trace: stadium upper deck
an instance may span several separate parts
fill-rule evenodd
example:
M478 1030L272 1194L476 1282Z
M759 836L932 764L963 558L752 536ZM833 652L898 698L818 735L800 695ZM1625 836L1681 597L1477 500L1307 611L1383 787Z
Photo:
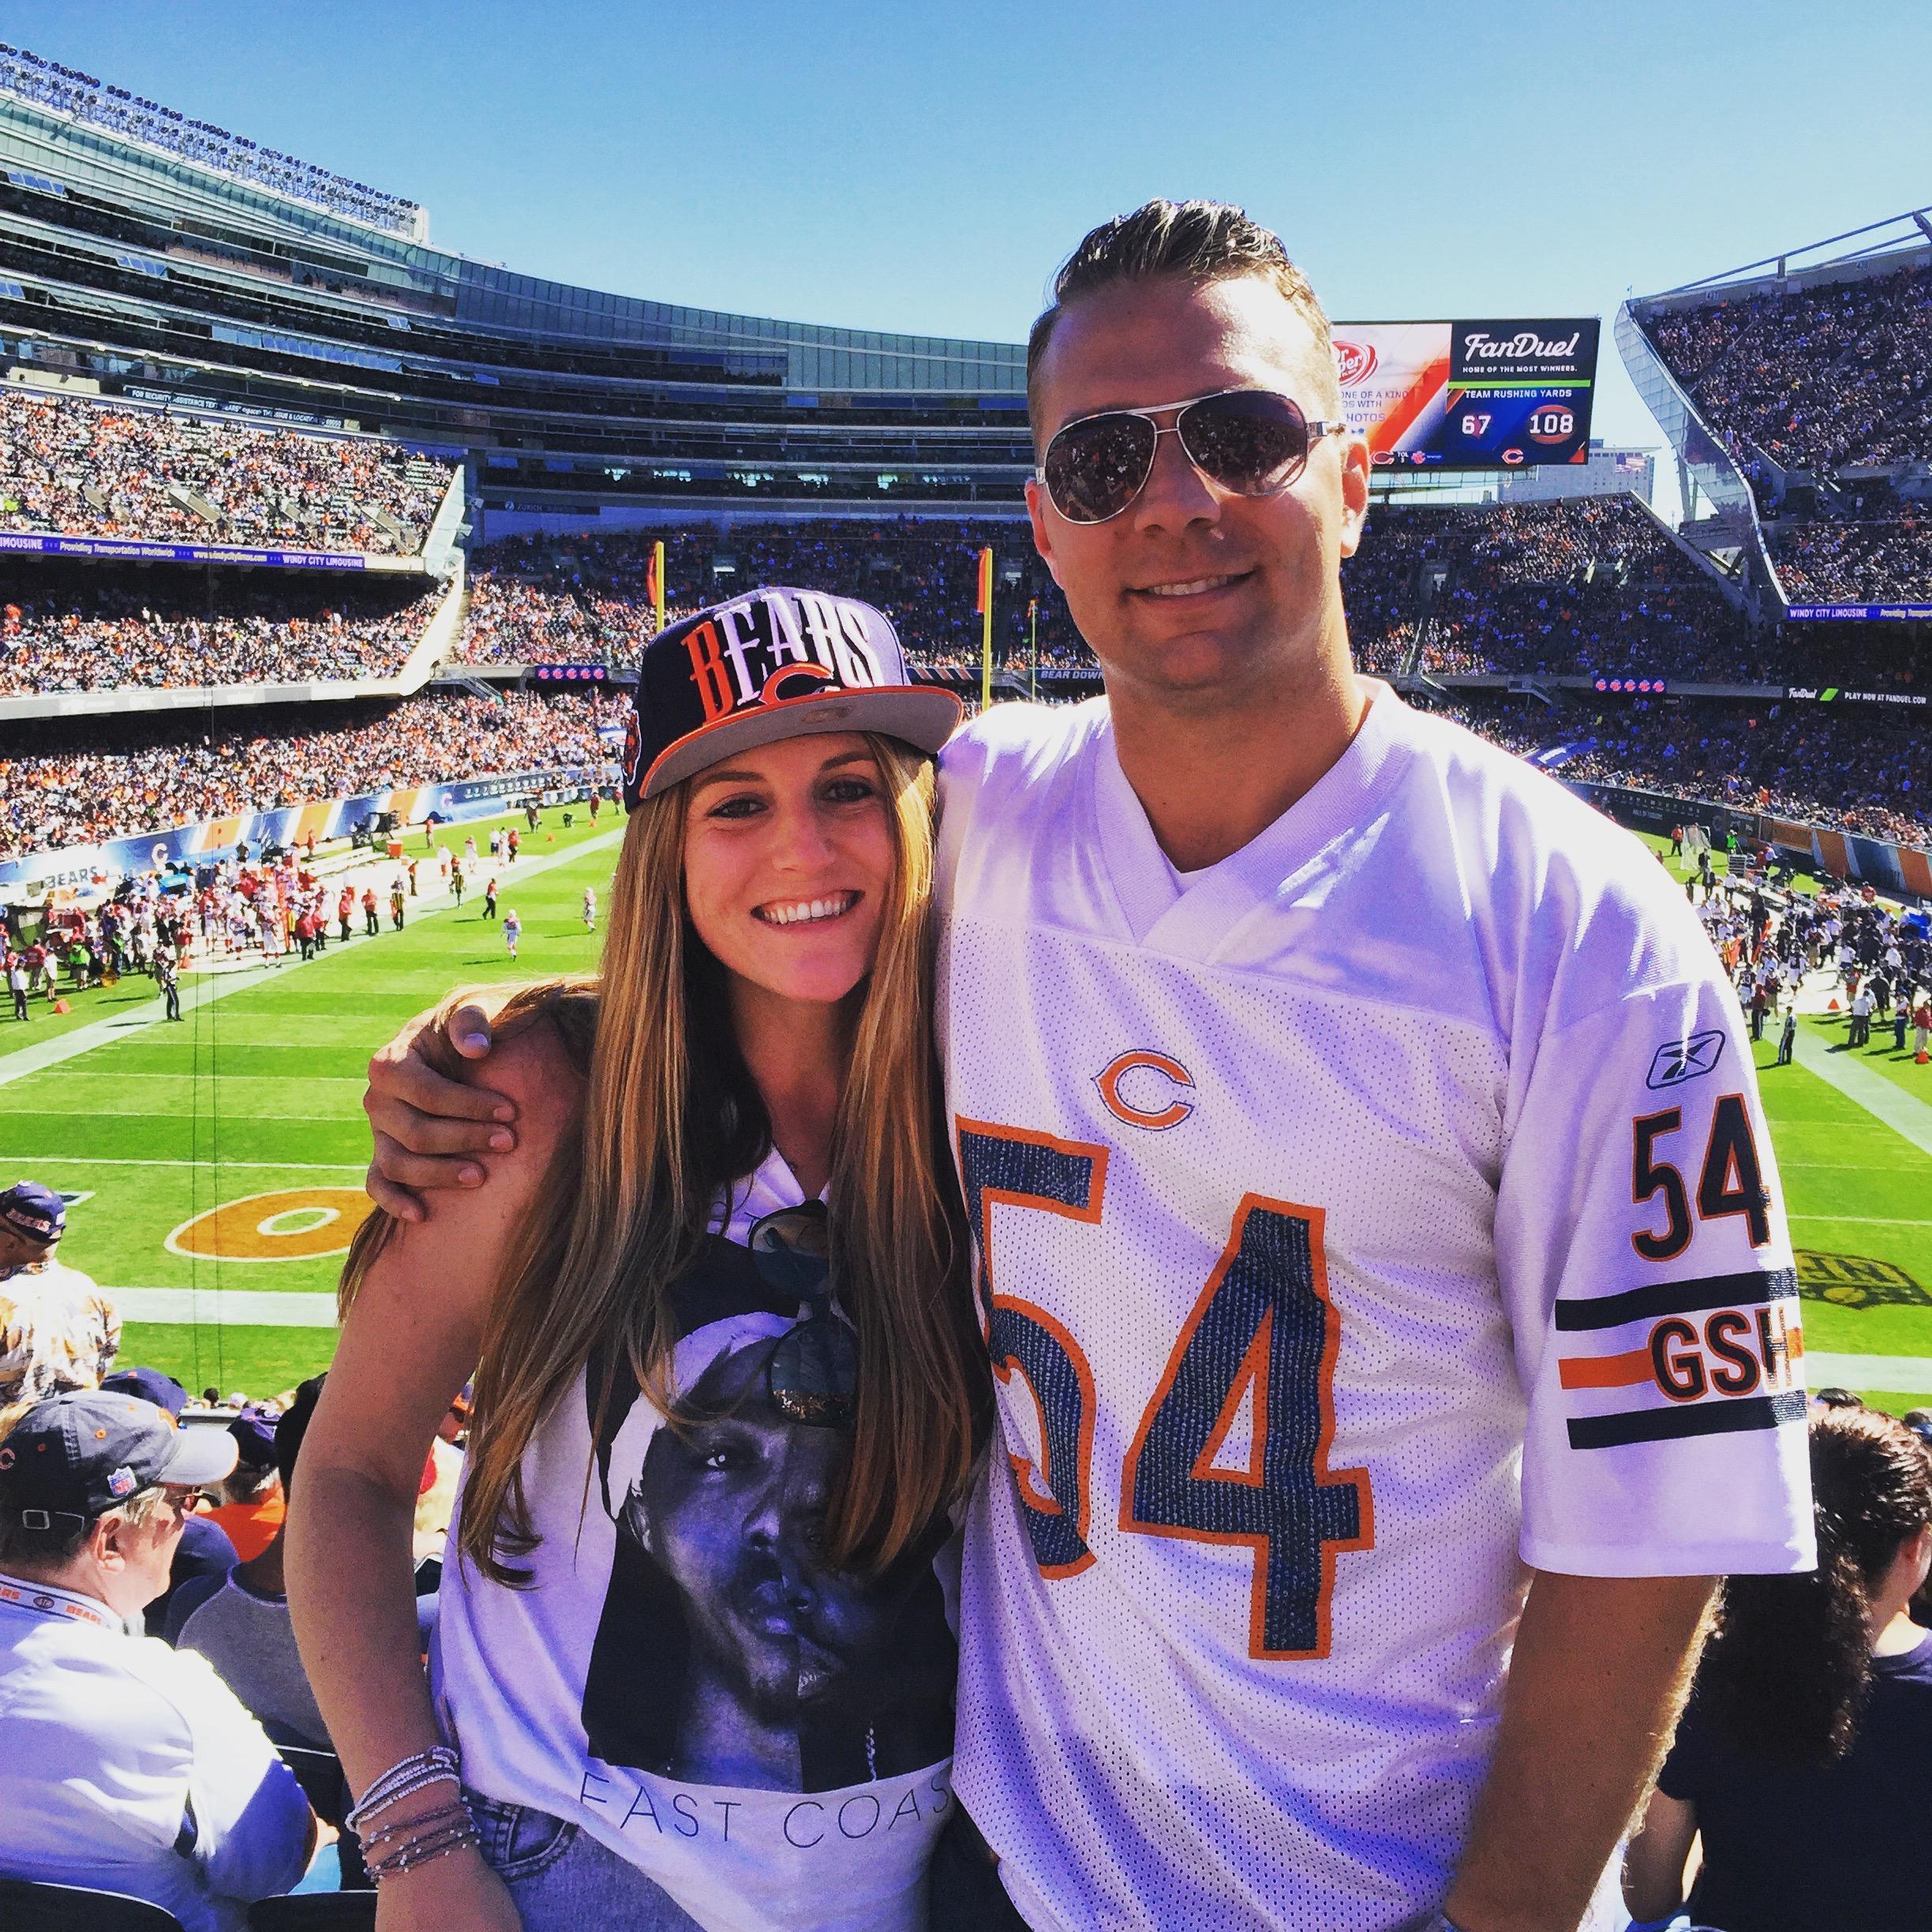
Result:
M1014 345L888 334L697 310L541 280L432 247L415 205L352 185L337 193L307 163L286 175L234 166L236 150L185 152L67 107L0 55L0 361L64 374L107 394L189 399L301 423L354 427L475 453L484 506L572 509L588 500L632 496L708 508L834 506L841 512L978 503L1015 515L1032 459L1024 415L1023 350Z
M1932 606L1932 549L1923 526L1932 493L1932 211L1919 210L1653 296L1627 301L1616 321L1616 340L1638 390L1675 446L1686 505L1699 496L1711 511L1703 534L1713 551L1731 547L1773 616L1791 605L1842 607L1836 614L1874 616L1892 605L1920 616Z

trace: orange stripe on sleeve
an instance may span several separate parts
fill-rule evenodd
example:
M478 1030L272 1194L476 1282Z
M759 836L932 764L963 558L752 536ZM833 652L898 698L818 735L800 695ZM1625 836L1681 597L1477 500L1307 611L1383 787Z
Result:
M1564 1389L1621 1387L1650 1381L1653 1376L1650 1353L1646 1347L1609 1357L1582 1357L1559 1359L1559 1383Z

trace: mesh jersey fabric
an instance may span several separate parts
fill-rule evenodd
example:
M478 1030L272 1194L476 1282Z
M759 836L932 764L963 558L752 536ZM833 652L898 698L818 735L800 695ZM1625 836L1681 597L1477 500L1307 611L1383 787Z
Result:
M995 1465L969 1519L963 1590L958 1789L1031 1925L1208 1932L1265 1926L1382 1932L1423 1920L1444 1895L1488 1761L1526 1565L1601 1576L1804 1568L1812 1558L1792 1263L1739 1012L1693 916L1637 843L1518 762L1373 687L1365 724L1339 764L1254 842L1184 885L1169 868L1114 753L1104 699L1061 711L1002 706L955 739L942 761L941 1014L949 1097L999 1388ZM1632 1189L1634 1121L1675 1113L1647 1129L1651 1163L1724 1157L1680 1249L1646 1260L1633 1237L1677 1222Z

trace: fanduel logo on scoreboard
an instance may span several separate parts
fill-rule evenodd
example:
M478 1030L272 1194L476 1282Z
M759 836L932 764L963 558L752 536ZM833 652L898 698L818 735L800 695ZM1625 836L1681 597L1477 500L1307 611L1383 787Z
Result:
M1451 346L1451 379L1529 380L1590 380L1596 368L1599 325L1597 318L1543 321L1530 326L1518 321L1462 321L1454 326Z

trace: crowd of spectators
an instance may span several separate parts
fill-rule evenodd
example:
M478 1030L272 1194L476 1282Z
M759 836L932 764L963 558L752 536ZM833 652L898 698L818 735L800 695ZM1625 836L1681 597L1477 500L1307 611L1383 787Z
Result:
M1833 474L1843 464L1883 464L1932 457L1932 268L1919 265L1877 277L1746 295L1649 315L1644 324L1650 339L1707 425L1742 459L1755 447L1781 466Z
M1357 665L1383 676L1402 668L1425 608L1432 618L1421 668L1440 674L1653 676L1681 681L1770 685L1821 681L1818 635L1751 628L1702 565L1676 545L1633 497L1616 495L1534 504L1374 509L1357 554L1342 564L1343 593ZM1095 666L1022 526L897 522L680 527L665 530L668 622L758 582L795 581L867 597L892 614L912 661L937 669L977 670L980 621L973 608L979 548L995 549L995 663L1019 668L1027 663L1030 606L1036 606L1042 670L1093 675ZM470 662L631 661L653 622L647 569L655 533L526 536L475 552L462 656ZM1794 531L1790 552L1807 600L1837 601L1853 587L1896 599L1931 575L1911 560L1932 553L1925 522L1887 494L1888 517ZM1923 680L1917 646L1876 631L1832 637L1829 681L1913 687ZM1833 549L1845 562L1827 578Z
M1761 705L1735 700L1623 699L1591 708L1552 710L1515 694L1464 691L1431 706L1519 755L1563 747L1569 753L1559 766L1562 775L1701 800L1923 848L1932 848L1932 773L1926 762L1922 724L1902 723L1886 712L1821 706L1798 699Z
M242 683L287 683L394 676L421 640L444 588L417 578L349 578L301 572L268 573L223 584L216 609L200 579L183 571L0 559L0 697L123 688L176 688Z
M1788 522L1772 531L1769 541L1773 559L1788 601L1795 603L1884 603L1932 601L1932 507L1883 520L1824 521Z
M1435 511L1452 533L1453 568L1435 608L1424 668L1437 672L1666 676L1694 682L1770 682L1767 644L1754 637L1702 567L1676 545L1632 496L1612 496L1526 504L1486 505Z
M597 733L608 711L626 701L605 698L594 690L501 697L425 695L379 707L309 707L227 731L185 732L177 719L130 720L118 736L95 735L83 750L0 750L0 859L202 822L208 818L410 785L522 770L584 768L606 762L614 754Z
M418 204L256 143L61 64L0 42L0 88L58 112L170 152L196 163L373 226L406 234L415 232L421 215Z
M1029 661L1035 623L1043 672L1092 675L1097 669L1024 526L1012 522L938 522L905 519L884 523L815 522L807 525L704 526L612 535L536 535L507 539L473 553L462 657L474 663L630 662L651 632L653 608L648 571L653 544L661 535L666 545L666 622L672 622L743 586L785 581L861 597L890 614L912 659L934 669L978 669L981 623L975 606L979 552L989 545L995 552L994 656L1000 665L1023 669ZM1378 512L1357 555L1343 564L1343 582L1358 662L1380 675L1396 670L1415 631L1417 570L1447 539L1432 513Z
M0 529L179 541L406 554L417 552L453 475L451 466L378 439L330 436L36 393L0 387Z
M862 597L891 616L909 657L933 668L978 667L982 621L974 608L979 552L990 545L995 553L994 654L999 664L1026 665L1035 618L1042 668L1091 672L1094 664L1024 525L1010 521L972 522L900 519L878 522L816 520L807 524L707 526L608 535L534 535L507 539L474 553L463 654L470 662L631 661L650 633L653 619L648 573L653 542L665 542L666 622L759 583L790 582Z

